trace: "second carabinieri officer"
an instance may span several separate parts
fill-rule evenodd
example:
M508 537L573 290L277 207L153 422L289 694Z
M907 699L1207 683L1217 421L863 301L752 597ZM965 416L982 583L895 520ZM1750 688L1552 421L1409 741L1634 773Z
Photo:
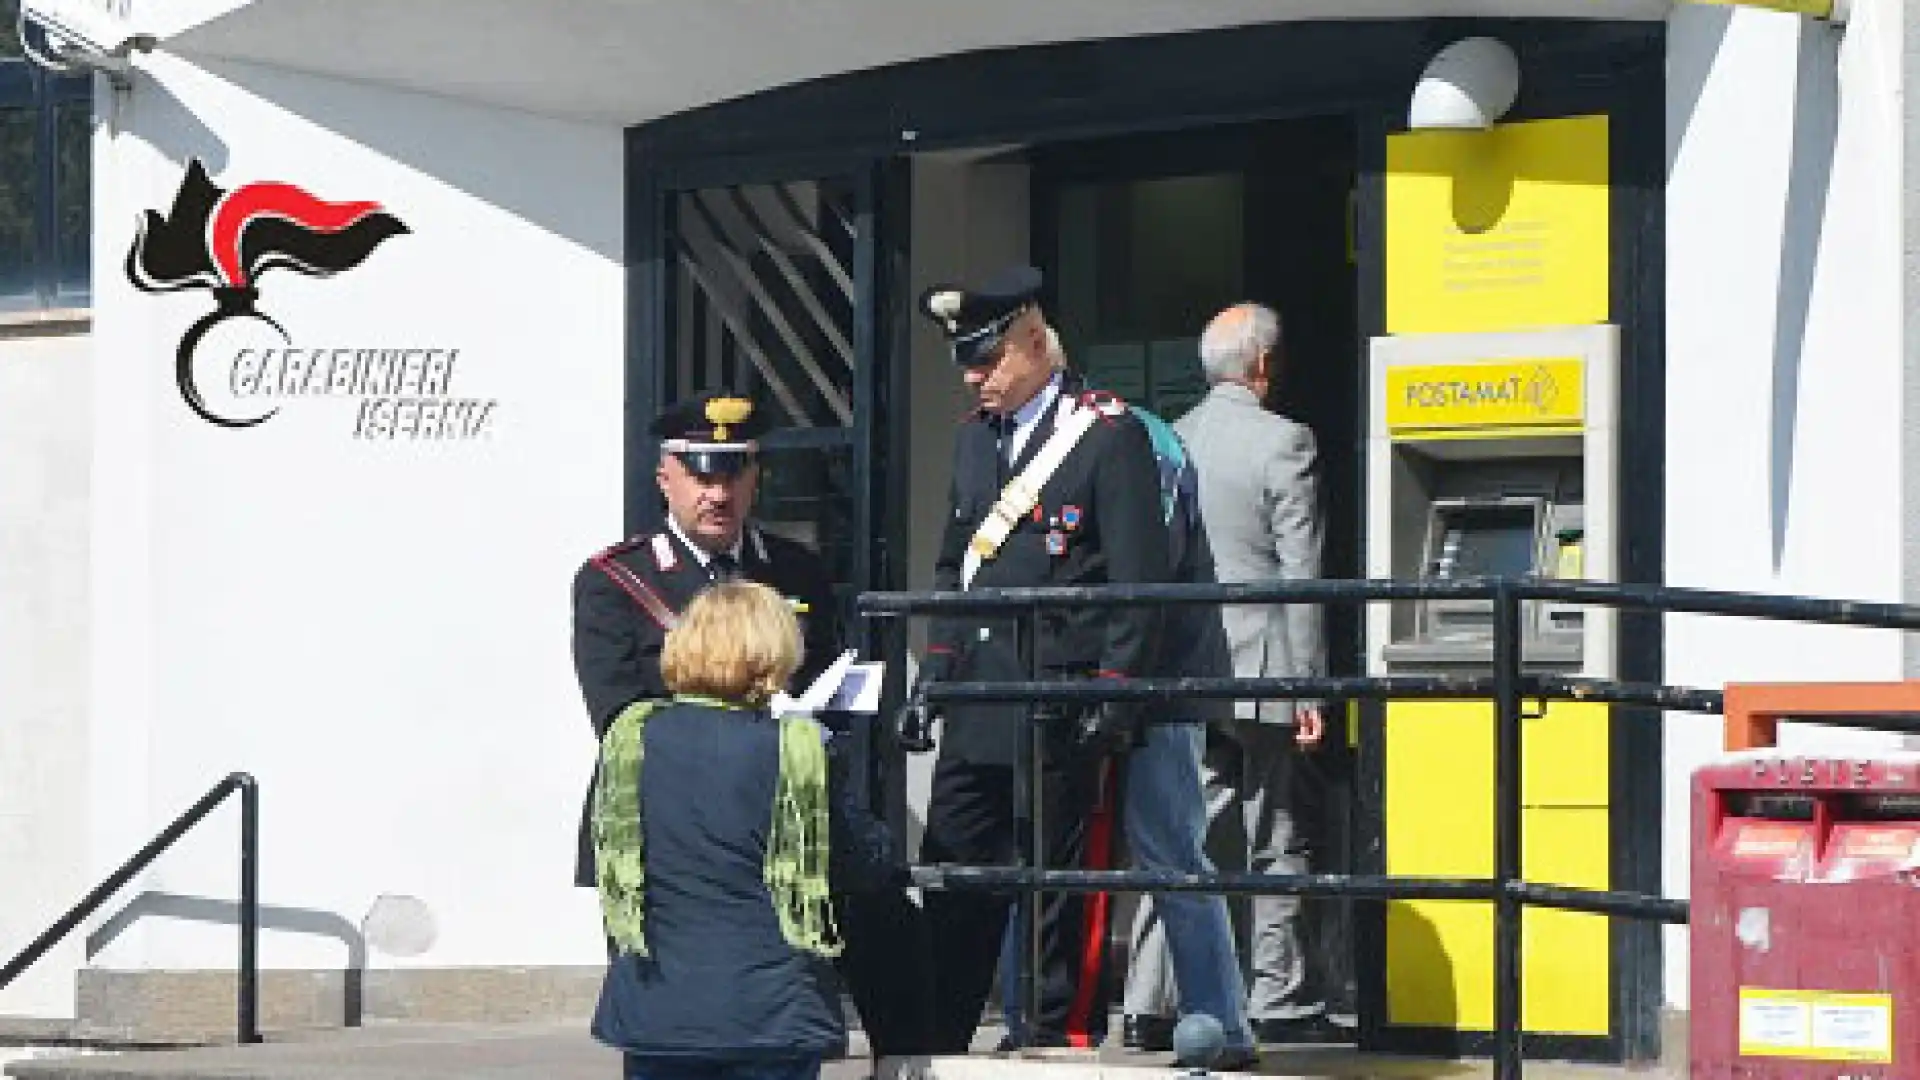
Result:
M1148 433L1118 398L1087 392L1075 376L1055 367L1055 345L1037 300L1042 283L1039 271L1021 266L977 288L935 287L920 297L920 311L940 327L979 409L957 432L951 506L936 566L935 587L943 590L1165 582L1171 574L1156 462ZM1043 724L1043 866L1081 867L1095 806L1111 803L1112 757L1132 749L1143 711L1136 705L1110 704L1092 709L1039 710L1019 704L947 708L921 854L925 863L1008 864L1025 848L1032 829L1014 816L1015 766L1033 721ZM926 896L936 995L935 1053L966 1052L992 983L1012 897L975 891L932 890ZM1039 1015L1021 1041L1035 1047L1097 1044L1107 1016L1107 987L1080 953L1092 923L1088 896L1054 893L1042 899ZM1159 618L1151 607L1052 609L1043 614L1036 651L1047 677L1124 679L1145 673L1155 648ZM923 679L1023 681L1021 619L942 618L933 625Z

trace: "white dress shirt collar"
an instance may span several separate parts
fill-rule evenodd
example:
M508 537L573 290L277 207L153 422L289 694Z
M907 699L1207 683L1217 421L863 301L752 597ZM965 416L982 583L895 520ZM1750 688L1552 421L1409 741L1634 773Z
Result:
M713 557L705 548L691 540L682 530L670 512L666 516L669 530L692 555L699 565L705 569ZM743 527L741 534L728 553L733 559L736 566L742 565L741 556L747 527Z
M1031 399L1013 413L1014 430L1008 442L1006 453L1011 458L1017 458L1046 411L1060 395L1063 377L1056 372L1046 385Z

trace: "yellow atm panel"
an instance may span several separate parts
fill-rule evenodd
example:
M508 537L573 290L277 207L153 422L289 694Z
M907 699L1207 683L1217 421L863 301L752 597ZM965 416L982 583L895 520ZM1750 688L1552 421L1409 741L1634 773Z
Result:
M1389 747L1385 781L1387 873L1440 877L1487 877L1493 874L1493 716L1490 704L1476 702L1410 701L1391 704L1387 716ZM1609 888L1608 719L1604 704L1560 702L1526 722L1523 780L1523 874L1529 881L1597 889ZM1491 905L1473 902L1413 901L1390 904L1387 919L1387 1002L1389 1023L1471 1030L1492 1030L1493 922ZM1604 917L1533 909L1523 922L1523 1022L1530 1031L1605 1036L1609 1023L1609 936Z
M1415 132L1390 139L1386 188L1386 335L1371 342L1367 529L1368 577L1404 579L1527 576L1615 580L1618 333L1609 321L1609 129L1603 116L1502 125L1488 132ZM1382 734L1385 871L1393 875L1490 878L1493 872L1494 731L1490 702L1401 701L1386 706ZM1611 885L1611 718L1606 704L1557 701L1522 723L1522 873L1530 881L1598 889ZM1493 915L1491 903L1419 901L1388 904L1385 949L1386 1025L1482 1032L1493 1027ZM1527 910L1522 933L1523 1023L1529 1033L1610 1036L1613 990L1610 923L1600 915ZM1485 601L1433 599L1374 605L1367 615L1367 667L1373 674L1476 674L1491 670L1491 606ZM1522 607L1522 664L1530 672L1611 679L1617 674L1614 613L1531 602Z

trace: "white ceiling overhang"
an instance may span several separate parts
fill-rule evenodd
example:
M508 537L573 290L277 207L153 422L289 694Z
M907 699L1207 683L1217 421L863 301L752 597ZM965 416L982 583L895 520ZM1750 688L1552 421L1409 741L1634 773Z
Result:
M428 0L198 0L199 22L162 33L161 49L184 56L243 61L432 93L581 121L625 126L807 80L916 60L992 48L1191 31L1291 20L1468 16L1654 20L1666 18L1673 0L963 0L939 4L921 0Z

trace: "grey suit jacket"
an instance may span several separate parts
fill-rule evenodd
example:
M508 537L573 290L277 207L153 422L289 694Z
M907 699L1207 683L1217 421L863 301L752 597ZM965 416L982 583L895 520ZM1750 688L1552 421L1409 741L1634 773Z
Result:
M1196 464L1201 509L1219 580L1234 583L1318 578L1321 566L1323 526L1316 481L1316 443L1310 428L1264 409L1251 390L1235 384L1219 384L1175 425ZM1222 610L1236 677L1300 677L1326 674L1321 611L1317 605L1228 605ZM1237 716L1267 722L1291 720L1291 702L1238 702Z

